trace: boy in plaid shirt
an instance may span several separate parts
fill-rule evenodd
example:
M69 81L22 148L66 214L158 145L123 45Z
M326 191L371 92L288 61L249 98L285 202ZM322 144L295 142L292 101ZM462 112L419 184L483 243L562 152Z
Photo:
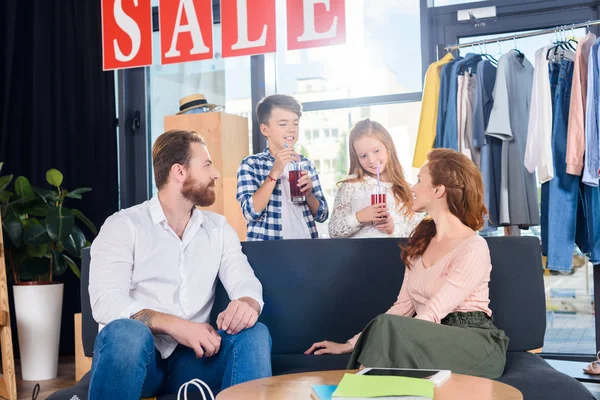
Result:
M299 120L302 114L301 105L294 97L286 95L273 95L265 98L258 104L256 112L261 132L268 140L268 147L264 152L249 156L242 161L237 173L237 198L247 222L247 241L319 238L315 222L324 222L328 217L328 208L314 165L303 156L296 153L293 148L299 137ZM304 161L309 164L308 170L304 170L298 184L306 200L302 203L293 203L291 199L288 179L290 163Z

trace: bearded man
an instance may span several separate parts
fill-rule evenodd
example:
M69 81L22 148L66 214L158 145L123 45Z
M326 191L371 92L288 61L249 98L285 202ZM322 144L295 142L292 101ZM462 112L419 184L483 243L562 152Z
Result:
M215 200L215 181L220 177L213 165L204 139L193 131L168 131L159 136L154 144L152 153L155 179L158 192L152 199L133 207L119 211L106 220L91 248L89 293L94 318L101 326L95 342L89 394L89 399L138 399L176 392L183 383L196 379L204 381L214 393L236 384L255 379L271 376L271 340L267 327L257 321L263 305L262 287L242 251L237 234L223 216L196 208L211 206ZM217 279L221 281L231 300L227 308L217 317L217 331L209 323Z

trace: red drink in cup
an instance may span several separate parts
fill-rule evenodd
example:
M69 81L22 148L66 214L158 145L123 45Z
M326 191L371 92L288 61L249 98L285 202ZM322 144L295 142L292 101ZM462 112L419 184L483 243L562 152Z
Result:
M299 170L289 170L289 178L290 190L291 198L292 202L305 202L305 197L301 190L298 186L298 182L302 175L302 170L298 169Z
M375 193L373 194L371 194L371 205L379 204L382 203L386 203L386 193L378 193L380 194Z

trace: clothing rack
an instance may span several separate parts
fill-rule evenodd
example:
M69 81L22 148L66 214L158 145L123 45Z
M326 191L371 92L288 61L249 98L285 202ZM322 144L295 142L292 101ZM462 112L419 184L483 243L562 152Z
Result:
M531 32L505 36L496 38L451 45L444 47L446 51L456 50L461 48L470 47L491 43L496 43L523 38L555 33L581 28L588 27L595 25L600 25L600 20L594 20L576 24L559 26L554 28L544 29L538 30Z

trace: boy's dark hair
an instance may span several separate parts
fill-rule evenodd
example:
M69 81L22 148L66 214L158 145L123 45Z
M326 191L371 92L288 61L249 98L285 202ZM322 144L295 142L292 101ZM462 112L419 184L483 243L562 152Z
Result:
M274 94L276 95L271 95L264 98L258 103L256 110L257 119L259 124L264 124L268 125L272 110L275 108L280 108L295 113L300 118L302 115L302 106L294 97L282 94Z
M167 183L171 167L175 164L181 164L188 168L191 155L190 148L190 143L199 143L206 146L206 142L203 137L193 131L175 130L171 130L160 135L156 140L154 144L152 153L155 182L158 189L162 189Z

